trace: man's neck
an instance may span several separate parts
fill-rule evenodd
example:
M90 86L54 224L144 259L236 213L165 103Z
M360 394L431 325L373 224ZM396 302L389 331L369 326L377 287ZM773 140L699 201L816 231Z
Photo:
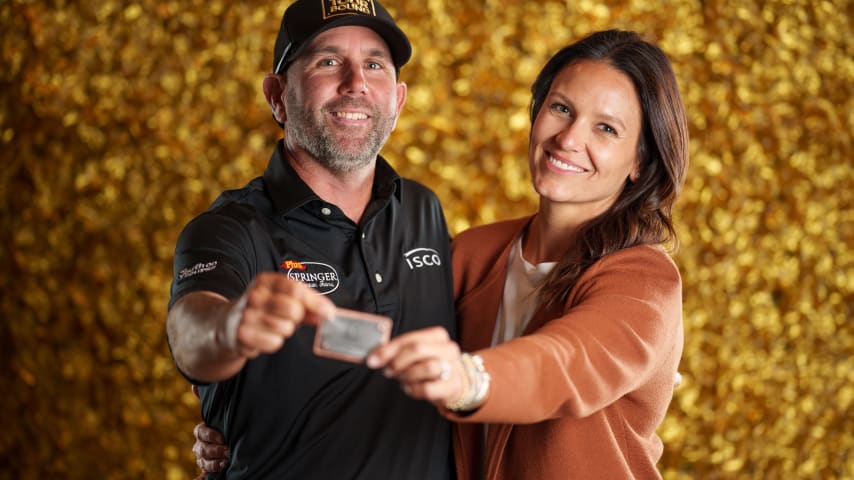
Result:
M304 153L300 154L295 152L288 151L286 155L287 160L306 185L323 200L339 207L345 215L355 223L358 224L370 200L376 166L375 160L366 166L354 171L345 173L332 171Z

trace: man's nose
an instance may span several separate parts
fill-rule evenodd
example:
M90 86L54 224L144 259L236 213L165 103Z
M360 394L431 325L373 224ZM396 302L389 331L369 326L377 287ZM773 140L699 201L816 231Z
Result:
M340 88L341 93L352 94L362 94L367 93L368 89L367 79L362 68L358 66L349 66L344 72L344 77L342 80Z

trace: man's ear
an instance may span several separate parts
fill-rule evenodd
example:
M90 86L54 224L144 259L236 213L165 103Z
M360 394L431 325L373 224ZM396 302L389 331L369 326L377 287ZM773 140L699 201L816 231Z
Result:
M263 81L263 92L266 100L271 109L273 117L280 123L284 124L286 120L286 112L284 102L282 98L285 90L285 82L284 75L278 75L270 73L266 75Z
M397 86L397 115L399 116L402 110L405 103L407 97L407 93L408 89L406 83L398 81Z

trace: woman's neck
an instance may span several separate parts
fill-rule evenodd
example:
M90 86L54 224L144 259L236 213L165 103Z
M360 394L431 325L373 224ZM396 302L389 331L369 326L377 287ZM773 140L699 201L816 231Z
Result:
M574 244L579 227L587 219L579 219L571 215L564 209L554 208L548 204L541 202L539 211L530 223L523 239L523 257L529 262L535 264L539 263L560 261L568 250Z

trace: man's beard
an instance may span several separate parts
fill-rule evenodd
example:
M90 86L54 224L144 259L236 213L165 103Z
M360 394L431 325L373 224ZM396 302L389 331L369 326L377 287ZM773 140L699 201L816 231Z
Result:
M321 164L332 171L342 173L352 172L368 165L375 159L394 127L396 119L394 115L386 115L373 106L369 106L371 119L375 120L374 126L362 141L346 136L346 130L337 137L323 120L323 113L309 111L297 103L295 92L288 87L287 95L288 105L286 129L289 136ZM324 106L324 110L338 110L356 106L363 108L368 105L346 97L342 100Z

